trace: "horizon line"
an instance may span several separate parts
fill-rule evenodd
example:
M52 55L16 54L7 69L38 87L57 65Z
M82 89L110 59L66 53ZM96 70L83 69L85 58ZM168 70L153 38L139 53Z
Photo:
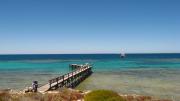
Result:
M75 54L122 54L120 53L114 52L110 53L106 52L108 53L0 53L0 55L65 55L68 54L66 55L70 54L68 55ZM128 52L124 54L180 54L180 52L133 52L135 53L131 52Z

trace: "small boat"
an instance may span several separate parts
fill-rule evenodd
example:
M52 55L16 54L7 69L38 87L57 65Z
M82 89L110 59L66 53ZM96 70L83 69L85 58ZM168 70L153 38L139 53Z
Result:
M120 56L121 58L125 58L125 53L121 53Z

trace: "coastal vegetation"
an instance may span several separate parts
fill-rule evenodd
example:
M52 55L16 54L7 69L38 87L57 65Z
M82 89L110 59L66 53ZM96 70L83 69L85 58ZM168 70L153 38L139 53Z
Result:
M63 89L55 91L50 91L43 93L37 92L39 93L28 92L30 93L25 93L21 91L5 90L1 90L0 93L0 101L173 101L171 100L155 99L149 96L136 95L132 95L120 94L113 91L108 90L104 90L86 91L81 91L72 89L68 89L64 88Z
M85 101L127 101L125 99L120 96L119 95L118 93L108 90L96 90L94 91L93 91L89 93L86 95L85 96L84 100L85 98Z

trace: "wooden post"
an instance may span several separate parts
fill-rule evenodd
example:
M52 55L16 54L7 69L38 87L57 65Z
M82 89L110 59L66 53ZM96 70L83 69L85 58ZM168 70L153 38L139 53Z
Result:
M57 84L58 84L59 78L58 76L56 79Z
M74 81L74 70L72 73L72 84L71 85L73 89Z
M49 80L50 90L51 88L51 80Z
M72 78L73 76L73 74L74 70L72 73Z
M62 77L63 79L62 84L64 87L64 75Z

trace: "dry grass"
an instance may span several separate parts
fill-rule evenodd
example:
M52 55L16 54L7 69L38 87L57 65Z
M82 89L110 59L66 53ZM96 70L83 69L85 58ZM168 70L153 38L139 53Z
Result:
M44 94L40 93L34 93L18 94L11 94L8 92L1 92L0 95L0 101L76 101L80 99L83 99L83 94L76 91L65 89L64 90L52 92L48 92Z
M126 98L126 101L171 101L173 100L159 99L153 98L150 96L145 96L135 95L137 96L133 95L125 95L127 96L123 95L125 96L121 95L125 100Z

